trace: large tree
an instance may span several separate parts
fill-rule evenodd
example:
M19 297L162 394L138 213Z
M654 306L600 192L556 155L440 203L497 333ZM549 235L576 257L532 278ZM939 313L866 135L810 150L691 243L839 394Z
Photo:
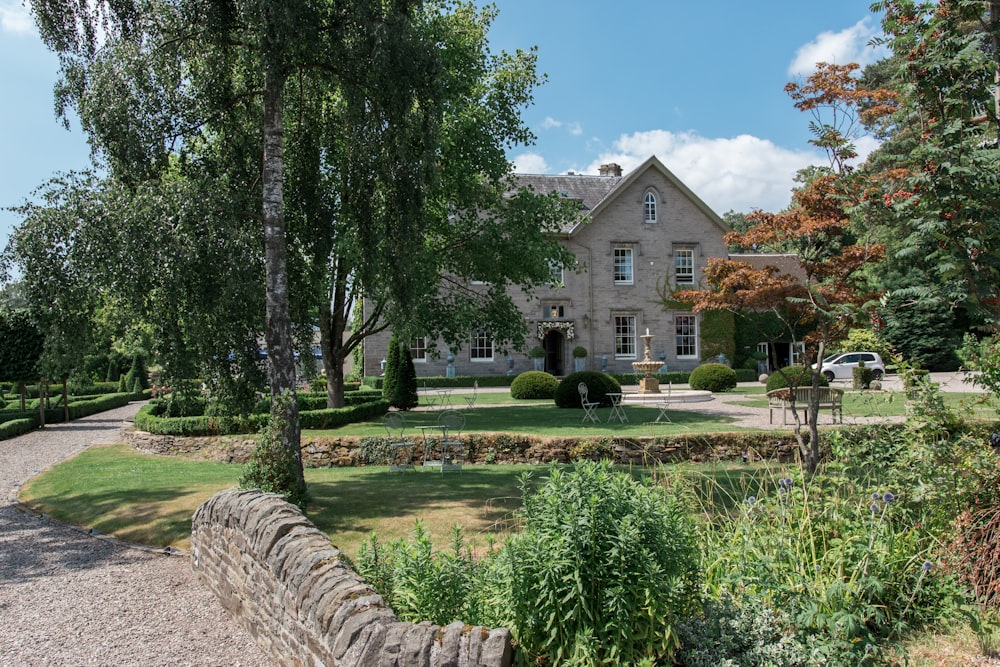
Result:
M865 193L865 183L856 176L850 162L857 155L853 142L861 110L870 115L892 112L894 96L887 91L863 89L854 75L857 65L840 66L821 63L804 84L792 83L786 89L800 110L814 114L812 143L827 151L830 166L813 170L804 186L795 191L791 207L779 213L756 211L747 216L751 226L742 232L735 231L727 235L727 243L744 248L779 248L794 255L797 270L787 274L774 265L760 266L743 261L720 259L711 261L705 271L706 289L675 292L671 297L691 305L695 311L729 310L736 312L772 313L785 325L787 335L793 336L802 325L810 325L803 362L812 369L812 400L808 406L809 440L804 439L797 411L795 430L805 469L815 471L820 457L818 426L820 366L826 344L845 335L849 326L855 321L860 307L872 299L862 269L883 257L884 246L853 234L849 218Z
M944 0L933 2L900 1L874 3L874 8L884 13L882 24L892 55L880 69L883 77L899 91L899 109L889 120L887 141L870 162L869 170L883 181L877 195L869 198L867 216L885 225L895 266L908 267L912 276L893 283L894 302L909 305L931 300L962 312L967 321L997 325L1000 308L1000 144L997 79L1000 65L1000 1Z

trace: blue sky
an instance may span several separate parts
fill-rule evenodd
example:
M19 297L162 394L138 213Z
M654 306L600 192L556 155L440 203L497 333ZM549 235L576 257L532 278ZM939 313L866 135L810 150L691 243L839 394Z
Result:
M786 82L807 76L816 61L868 63L879 55L865 45L878 30L878 17L868 11L870 0L839 0L827 4L799 0L682 2L676 0L599 2L591 0L496 0L499 13L489 37L494 51L539 47L539 68L548 78L522 116L538 137L536 145L512 150L509 156L519 171L534 173L596 172L602 162L619 162L627 171L654 154L719 214L730 210L779 209L787 204L794 173L805 165L826 163L823 156L809 147L808 116L795 110L783 89ZM57 76L57 59L42 46L29 14L19 0L0 1L0 208L18 204L52 175L88 166L89 150L74 118L68 132L54 115L52 88ZM0 247L4 247L18 217L0 210ZM864 154L873 145L863 139L858 144Z

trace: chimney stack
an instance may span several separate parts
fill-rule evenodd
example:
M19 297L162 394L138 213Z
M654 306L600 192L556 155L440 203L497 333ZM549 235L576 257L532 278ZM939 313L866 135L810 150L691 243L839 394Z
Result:
M622 167L616 163L608 163L600 166L599 171L599 176L607 176L622 177Z

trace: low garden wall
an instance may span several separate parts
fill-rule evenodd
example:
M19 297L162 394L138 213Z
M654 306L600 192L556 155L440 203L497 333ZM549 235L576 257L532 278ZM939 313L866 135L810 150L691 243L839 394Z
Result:
M244 626L277 665L326 667L364 665L423 667L509 666L512 658L509 630L467 626L460 622L443 627L426 622L415 624L401 621L370 586L348 566L340 551L295 507L276 495L253 490L224 490L201 505L192 518L191 550L194 569L238 622Z
M584 459L594 460L609 459L616 463L636 465L685 461L700 462L759 460L794 461L799 450L794 435L757 432L733 432L653 437L621 438L611 437L559 438L492 433L472 433L463 435L466 451L465 462L486 464L507 463L529 463L533 464L562 463ZM130 429L123 432L124 440L137 450L160 455L177 455L231 463L246 463L256 443L251 436L186 437L154 434ZM364 450L366 444L379 441L385 438L333 437L305 437L302 442L302 458L304 467L343 467L367 465ZM422 460L422 450L418 440L413 460Z

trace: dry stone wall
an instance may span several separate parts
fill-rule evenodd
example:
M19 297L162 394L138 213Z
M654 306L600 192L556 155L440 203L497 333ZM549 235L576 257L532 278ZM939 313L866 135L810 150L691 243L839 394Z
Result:
M467 626L459 622L443 627L428 623L401 622L376 591L351 569L335 546L295 507L276 495L258 491L231 489L215 495L199 507L192 520L191 550L194 569L227 610L246 628L277 665L293 667L351 667L355 666L404 667L509 667L512 657L509 630Z

